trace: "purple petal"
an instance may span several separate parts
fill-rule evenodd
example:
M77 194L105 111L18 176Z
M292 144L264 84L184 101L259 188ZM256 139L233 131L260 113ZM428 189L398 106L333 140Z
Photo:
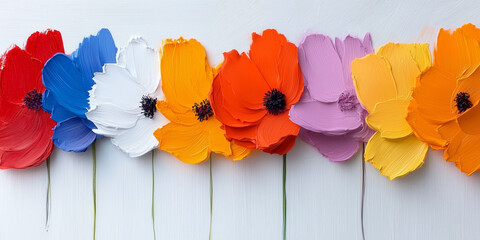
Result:
M358 110L362 107L358 103L355 110L347 111L342 111L337 103L338 102L330 103L324 103L313 100L311 101L307 101L303 99L292 107L289 112L291 121L310 131L321 132L326 135L342 135L360 128L364 124L364 120Z
M324 102L333 102L337 101L338 97L346 88L343 78L342 64L330 38L320 34L314 34L306 37L298 48L299 63L303 74L305 84L309 90L312 98Z
M370 35L371 34L367 33L362 41L361 39L354 37L348 36L342 41L338 38L335 39L335 46L342 63L343 73L346 88L350 90L350 89L354 89L353 80L351 76L351 70L350 66L352 61L356 58L360 58L365 56L368 54L373 54L373 49Z
M313 146L324 156L333 162L345 161L349 159L355 155L361 146L361 142L351 137L351 135L332 136L328 136L318 133L306 130L301 128L299 133L299 137L307 143Z

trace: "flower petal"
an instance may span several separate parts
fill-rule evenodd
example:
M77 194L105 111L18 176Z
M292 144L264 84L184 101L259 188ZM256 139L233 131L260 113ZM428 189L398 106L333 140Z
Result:
M94 110L87 112L87 118L94 123L97 128L92 130L97 134L106 136L111 137L119 135L124 130L134 127L136 124L138 119L143 116L140 111L140 109L131 110L127 110L116 106L111 104L103 104L97 106ZM112 131L114 129L117 131Z
M261 150L264 152L271 154L276 154L281 155L286 154L292 149L295 144L297 136L290 135L286 137L282 140L282 141L270 146L270 147Z
M480 88L479 84L480 80L480 67L479 67L470 75L466 78L462 78L457 80L457 85L452 95L452 100L450 101L450 105L453 113L458 113L458 109L456 105L456 101L454 100L457 94L461 92L468 93L470 97L469 99L473 104L473 106L476 106L480 101Z
M71 58L71 57L61 53L57 53L46 63L42 71L43 73L43 83L50 93L54 95L57 100L57 105L60 104L69 111L81 118L86 113L89 106L88 101L88 91L91 87L91 85L87 84L90 80L78 70ZM62 99L61 104L58 100Z
M425 142L429 144L432 148L437 150L442 149L446 147L447 143L436 130L441 126L441 123L434 122L423 116L417 109L418 105L413 98L410 103L406 119L415 134L420 140Z
M336 102L332 103L327 103L316 101L301 101L294 105L289 112L290 120L304 128L315 132L319 132L328 135L342 135L357 129L362 126L364 120L357 111L342 111ZM360 108L359 103L356 107Z
M402 99L391 100L377 103L373 111L366 119L367 124L373 129L380 132L381 137L391 139L395 139L404 137L412 133L412 129L406 120L407 112L410 101Z
M29 53L35 58L41 61L43 65L44 63L56 53L60 52L64 54L64 47L62 37L60 32L56 30L50 30L50 29L43 32L38 32L38 31L34 33L29 37L25 46L25 50Z
M320 34L308 35L299 46L298 51L299 61L306 84L305 84L313 98L319 101L326 102L333 102L337 101L340 94L346 90L346 86L343 77L342 63L338 55L330 38Z
M351 64L353 60L357 58L361 58L368 54L374 54L371 37L368 32L364 37L363 41L357 37L347 36L343 41L338 38L335 39L335 48L339 56L342 63L343 75L345 86L348 90L354 90L353 80L351 74Z
M62 122L57 123L57 125L54 129L54 133L52 138L56 146L61 149L65 151L80 152L84 152L93 142L97 137L95 133L82 122L81 118L75 117Z
M160 58L158 52L148 46L147 42L142 37L136 37L131 39L126 47L118 51L118 64L126 67L128 71L133 78L132 79L142 86L143 86L147 93L151 94L155 92L159 86L161 88L160 75Z
M353 138L351 134L346 135L334 136L328 136L321 133L313 132L302 128L299 133L299 137L303 140L309 144L313 146L324 156L333 162L345 161L349 159L355 155L359 149L361 145L361 141Z
M242 159L246 158L251 155L251 150L245 147L235 144L232 142L230 142L231 147L232 151L232 155L226 157L231 159L234 161L242 160Z
M104 28L99 31L96 36L91 35L91 36L86 38L80 43L78 48L72 55L73 61L76 66L85 77L85 81L84 84L89 88L93 83L92 79L95 72L102 72L102 66L106 63L115 63L116 59L117 47L116 47L112 36L109 30Z
M262 120L258 126L257 133L257 148L262 149L271 148L278 145L283 141L289 136L297 136L300 128L299 126L291 121L287 113L282 113L284 114L276 115L267 114Z
M391 71L394 78L397 91L397 98L410 98L417 77L421 72L420 66L431 66L430 55L428 48L428 44L408 44L388 43L380 48L377 52L377 55L384 57L391 64ZM418 56L417 60L422 61L422 62L417 63L413 57L414 56Z
M163 115L156 113L153 119L143 117L139 119L135 126L124 131L119 135L112 138L111 140L113 144L117 146L131 157L137 157L143 155L148 152L154 149L159 145L158 141L154 135L155 130L160 127L162 127L168 123L168 121Z
M7 52L3 57L2 62L1 83L0 87L1 91L2 101L6 101L18 105L23 105L26 94L35 89L41 93L45 88L43 87L41 77L41 71L43 64L38 60L31 57L30 54L16 46L15 46Z
M457 121L459 126L464 133L471 135L476 135L480 134L480 128L479 124L480 120L480 105L476 105L476 106L472 108L467 111L462 115L458 117Z
M186 40L182 38L175 40L170 39L165 41L162 49L161 66L163 89L168 103L171 109L175 112L182 113L187 111L191 111L193 105L206 99L211 87L214 75L213 70L208 63L205 50L201 44L194 39Z
M428 149L428 145L418 140L415 135L412 134L406 137L398 139L390 139L382 138L378 132L372 136L367 145L365 151L365 161L371 162L374 167L380 170L381 174L386 176L391 180L401 177L418 168L422 165Z
M463 172L470 175L477 171L480 167L480 149L478 148L478 144L480 141L480 135L471 135L458 131L451 141L446 150L444 156L447 161L455 162L457 167Z
M365 57L360 59L356 59L353 61L351 66L352 76L357 95L357 97L369 113L373 112L376 103L396 98L396 86L391 71L391 66L385 58L375 55L368 55Z

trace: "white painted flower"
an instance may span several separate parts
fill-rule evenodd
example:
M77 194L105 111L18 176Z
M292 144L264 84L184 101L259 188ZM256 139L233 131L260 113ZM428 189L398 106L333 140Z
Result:
M93 79L95 83L89 95L90 108L86 114L87 118L95 124L97 129L92 130L96 133L111 138L112 143L132 157L138 157L150 151L158 146L158 142L152 133L157 129L165 125L169 122L160 112L156 111L156 101L165 99L161 86L160 75L160 62L159 53L148 46L145 40L139 37L131 39L126 47L118 51L116 64L104 64L102 73L96 73Z

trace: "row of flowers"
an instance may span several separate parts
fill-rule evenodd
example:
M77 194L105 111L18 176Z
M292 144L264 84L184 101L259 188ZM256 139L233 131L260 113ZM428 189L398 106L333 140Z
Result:
M1 58L0 83L0 168L25 168L40 165L47 159L55 146L65 151L83 152L98 138L109 137L114 144L132 157L140 156L157 148L169 152L185 163L197 164L207 160L212 151L238 161L248 156L252 150L258 149L271 154L285 154L294 146L297 136L314 147L332 162L348 161L367 142L364 158L391 180L405 175L423 164L429 146L436 150L444 150L444 158L469 175L478 170L480 162L480 71L480 30L470 23L453 31L440 29L432 61L427 44L389 43L374 51L369 33L363 39L347 36L344 40L319 34L308 35L297 47L276 30L266 30L260 35L253 33L249 52L240 54L235 50L224 53L224 62L215 68L209 64L203 46L194 39L169 39L164 41L160 51L153 49L140 37L132 38L124 48L118 49L110 32L106 28L82 41L76 51L69 55L65 54L61 33L53 30L31 34L23 49L14 45Z

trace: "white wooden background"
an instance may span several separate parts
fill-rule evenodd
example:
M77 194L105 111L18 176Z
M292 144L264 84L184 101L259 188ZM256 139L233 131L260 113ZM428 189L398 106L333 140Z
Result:
M0 0L0 49L6 49L13 43L22 45L31 32L54 27L62 32L67 53L73 51L84 36L95 33L103 26L110 29L118 46L125 45L131 35L143 35L153 47L158 47L162 39L182 36L196 38L205 46L211 64L222 62L222 52L235 48L241 51L248 51L252 31L259 32L266 28L276 28L297 45L307 33L317 32L342 37L349 33L359 36L371 31L375 49L390 41L403 42L434 41L439 27L454 28L468 22L480 25L480 3L476 0L404 0L400 1L362 0L297 0L293 1L273 0L150 0L72 0ZM443 160L439 152L429 152L426 162L419 170L393 182L380 175L370 164L366 164L365 186L364 227L366 239L480 239L480 173L467 177L456 169L454 165ZM59 239L92 239L92 165L91 150L81 154L67 153L55 148L51 163L52 208L49 232L44 231L47 178L45 165L25 170L0 170L0 240ZM287 158L287 239L361 239L361 205L362 167L360 154L346 163L330 163L311 147L299 140ZM213 157L213 240L245 239L282 239L282 161L280 156L256 152L250 158L234 163L217 155ZM150 155L135 159L129 158L113 146L107 138L97 142L98 165L97 170L97 239L153 239L151 216L151 166ZM163 152L157 151L155 157L155 211L157 239L208 239L210 215L209 184L209 163L188 165Z

